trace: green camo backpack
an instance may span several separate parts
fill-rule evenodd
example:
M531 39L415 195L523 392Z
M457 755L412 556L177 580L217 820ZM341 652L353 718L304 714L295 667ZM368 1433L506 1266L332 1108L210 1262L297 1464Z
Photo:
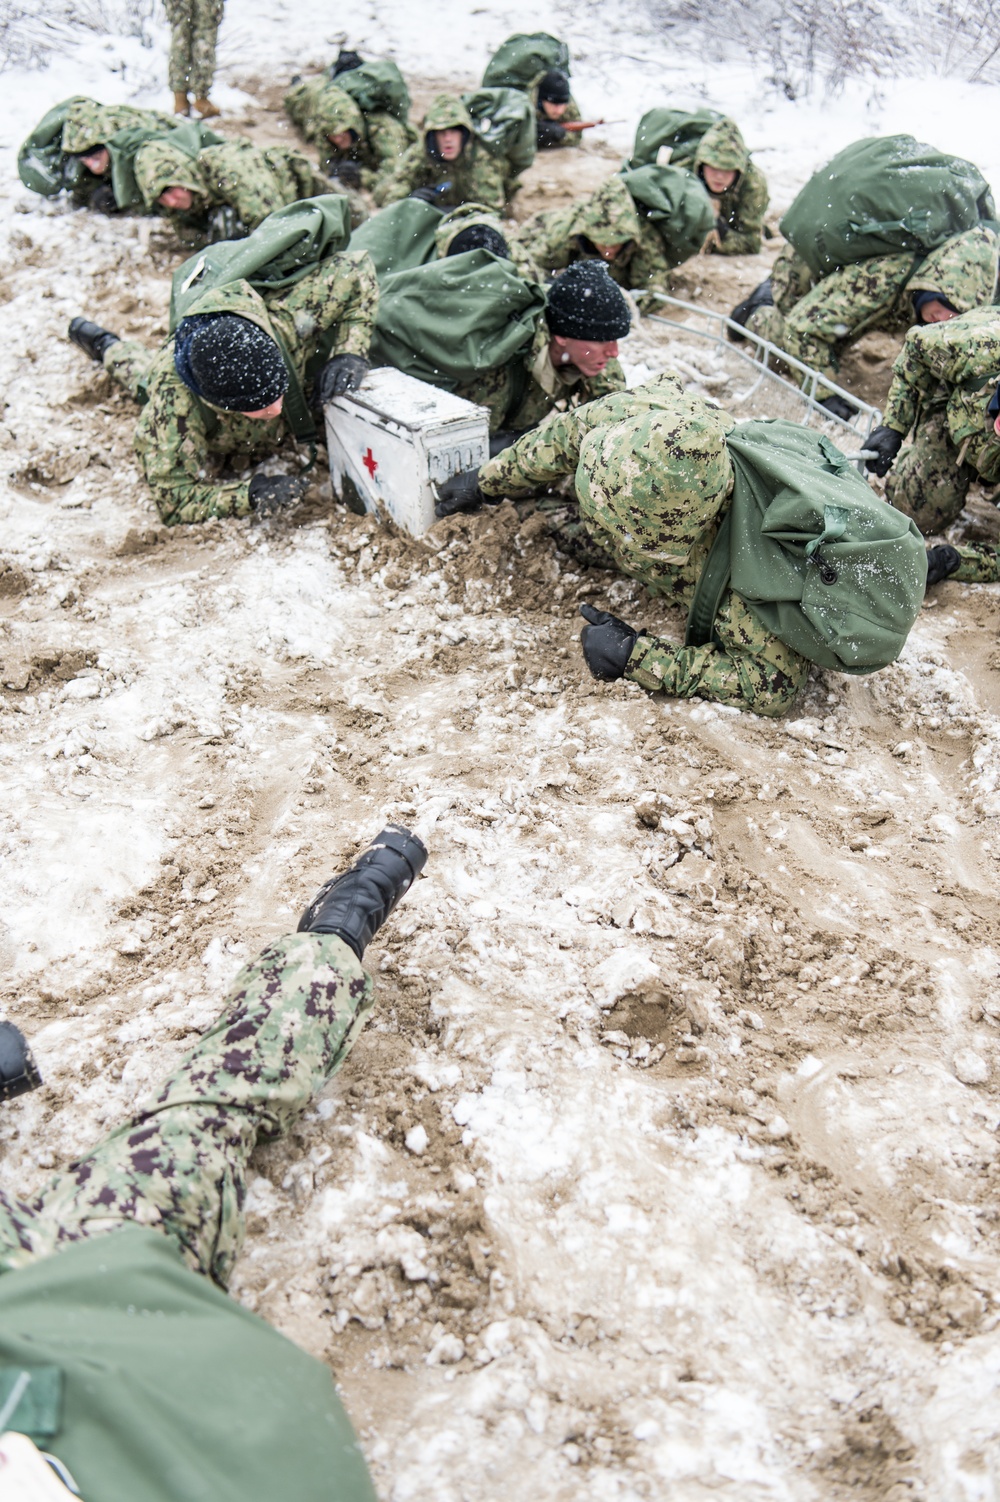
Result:
M735 475L733 498L698 583L689 616L686 643L700 646L711 640L715 615L727 589L737 592L769 631L808 660L826 668L861 676L886 666L898 657L922 605L926 581L926 546L914 522L878 498L851 463L826 437L782 419L741 422L725 438Z
M663 243L664 252L671 268L677 266L698 252L715 223L715 212L702 182L685 168L651 164L640 168L623 170L621 175L630 194L644 216L654 224Z
M381 111L389 114L406 124L408 120L411 102L406 83L396 63L389 59L364 62L359 66L341 73L333 80L337 86L354 99L363 114Z
M545 303L545 291L539 284L524 280L509 261L477 249L389 275L382 280L371 357L373 364L389 364L411 376L450 391L508 362L529 349Z
M907 251L927 252L982 220L996 217L988 183L972 163L940 151L907 135L865 138L844 149L808 181L780 222L781 231L817 278L866 258Z
M504 158L517 174L531 166L535 158L537 129L535 115L528 96L516 88L482 88L460 96L473 122L476 132L492 155Z
M504 42L487 65L482 82L485 87L504 87L528 90L545 71L558 70L569 76L570 72L570 54L566 43L546 33L514 34Z
M659 107L647 111L640 120L636 133L632 158L628 165L633 168L656 163L660 146L670 146L674 152L671 158L672 165L686 165L694 160L697 145L712 125L725 117L708 107L694 112ZM689 148L678 153L678 148Z

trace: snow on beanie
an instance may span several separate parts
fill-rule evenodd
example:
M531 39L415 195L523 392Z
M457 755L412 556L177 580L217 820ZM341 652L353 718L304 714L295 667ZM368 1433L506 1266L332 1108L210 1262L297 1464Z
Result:
M196 315L183 319L175 334L174 361L177 372L184 384L197 395L223 410L239 412L256 412L268 407L288 390L289 378L281 353L275 341L251 320L232 314L220 313Z
M626 337L630 330L631 320L628 304L620 289L611 278L607 268L602 261L587 260L574 263L558 277L549 289L546 307L546 320L551 333L562 337L600 342L615 341Z
M564 104L569 102L571 97L569 82L565 74L558 70L550 70L543 75L538 85L538 100L556 104Z

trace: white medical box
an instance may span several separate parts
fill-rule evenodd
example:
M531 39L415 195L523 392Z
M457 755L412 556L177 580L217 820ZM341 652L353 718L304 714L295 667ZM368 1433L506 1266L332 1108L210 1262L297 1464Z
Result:
M359 388L326 404L325 412L331 482L335 496L353 509L388 515L412 536L420 536L435 522L435 486L459 472L483 465L489 457L488 410L388 367L371 370Z

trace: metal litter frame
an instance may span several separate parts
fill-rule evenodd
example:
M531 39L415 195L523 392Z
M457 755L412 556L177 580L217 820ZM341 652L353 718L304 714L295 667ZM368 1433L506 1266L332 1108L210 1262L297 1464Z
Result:
M706 321L711 327L703 328L658 313L642 313L644 321L659 323L722 347L759 372L751 388L738 399L742 402L749 400L765 381L775 382L803 402L806 411L800 425L807 426L814 414L823 421L840 426L861 448L845 455L862 470L865 459L874 455L865 448L865 440L881 422L881 411L862 400L770 342L735 322L728 315L661 293L649 293L657 303ZM816 393L819 386L840 396L857 408L856 416L850 420L841 419L820 406ZM797 385L772 367L771 360L782 364L803 377L802 385ZM752 349L752 353L726 337L729 330L735 331Z

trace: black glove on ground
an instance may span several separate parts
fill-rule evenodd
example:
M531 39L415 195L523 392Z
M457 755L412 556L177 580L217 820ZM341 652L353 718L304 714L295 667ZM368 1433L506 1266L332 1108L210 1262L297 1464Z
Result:
M720 240L724 240L729 233L730 227L726 219L720 216L716 220L715 228Z
M587 666L594 677L604 681L618 680L623 676L629 658L639 636L645 633L632 627L614 615L582 603L579 608L581 616L590 623L581 630L581 643Z
M479 468L457 473L437 486L436 518L441 519L459 512L475 512L485 503L491 503L491 498L484 496L479 487Z
M961 555L954 547L944 544L927 549L927 560L928 568L926 586L928 588L946 579L957 571L962 562Z
M283 475L271 476L256 473L249 482L249 498L251 506L259 517L267 517L287 509L303 496L310 482L304 477Z
M539 118L537 125L537 132L536 139L538 148L542 149L560 146L565 139L568 133L564 127L555 121Z
M321 404L325 404L333 398L342 395L359 387L370 368L369 362L362 357L348 353L335 356L321 369L316 385L317 394Z
M864 440L864 447L877 453L878 457L866 460L866 471L879 477L884 477L888 472L903 442L903 436L894 430L885 426L879 426Z
M838 394L832 393L824 399L818 402L818 406L838 418L849 422L857 413L858 409Z
M343 160L329 164L328 175L350 189L360 189L362 185L362 176L360 164L352 160Z
M3 1020L0 1024L0 1101L10 1099L37 1088L42 1082L38 1069L26 1040L20 1030L11 1022Z
M412 191L407 197L432 205L436 206L441 195L450 184L442 184L437 187L422 187Z

